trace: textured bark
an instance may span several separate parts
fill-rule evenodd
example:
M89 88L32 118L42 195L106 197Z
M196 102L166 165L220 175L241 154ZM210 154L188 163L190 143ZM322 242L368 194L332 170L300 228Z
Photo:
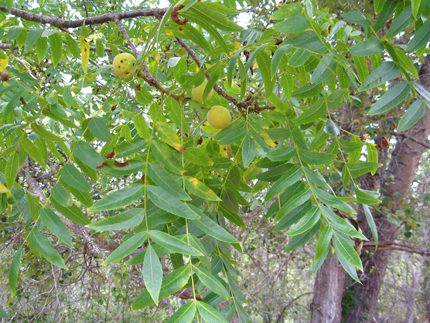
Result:
M414 177L415 172L423 152L426 147L418 142L428 143L428 138L430 130L430 111L428 108L419 122L406 132L404 132L405 136L399 136L396 146L392 154L390 162L386 174L389 178L388 182L383 183L383 194L392 200L384 205L389 211L375 216L375 220L378 226L379 239L386 241L393 241L399 227L387 221L387 213L393 213L402 208L401 203L403 199L393 194L397 192L406 198ZM362 285L355 285L353 290L349 291L358 299L358 304L354 307L346 320L347 323L366 322L371 322L373 317L376 313L378 296L392 252L392 250L377 249L379 251L372 253L365 251L362 254L362 258L364 270ZM427 57L426 62L422 67L420 71L420 84L430 91L430 57ZM369 230L364 224L363 214L359 214L358 222L366 227L364 231L367 237L371 237Z
M341 305L342 298L346 273L338 260L332 256L327 260L326 260L317 273L314 289L314 296L311 305L311 323L337 323L341 322L341 314L342 310Z

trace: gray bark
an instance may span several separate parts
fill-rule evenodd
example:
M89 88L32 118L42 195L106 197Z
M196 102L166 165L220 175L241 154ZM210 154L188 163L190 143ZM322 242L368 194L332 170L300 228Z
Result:
M346 274L346 273L338 260L332 256L328 259L327 259L318 271L315 281L314 294L313 300L311 304L311 323L341 323L341 314L342 310L341 305Z
M430 130L430 110L428 109L418 123L404 133L404 137L399 136L396 146L392 154L389 166L387 172L388 182L383 183L383 194L392 200L384 205L390 213L394 213L401 208L402 198L393 194L397 192L406 198L414 177L415 172L425 147L420 142L428 144L428 138ZM377 306L378 296L392 251L379 249L375 253L363 252L362 256L363 266L365 269L362 285L356 287L352 292L358 300L358 304L353 309L346 321L347 323L366 322L371 322L377 310ZM387 213L382 213L374 217L378 226L379 240L391 241L394 239L399 227L387 220ZM430 91L430 57L427 57L420 71L420 84ZM372 237L368 229L363 230L368 238ZM363 223L366 221L359 217L358 222Z

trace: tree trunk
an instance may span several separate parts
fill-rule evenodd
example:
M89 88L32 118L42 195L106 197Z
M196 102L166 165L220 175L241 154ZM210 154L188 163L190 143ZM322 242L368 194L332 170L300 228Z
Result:
M378 227L379 239L386 241L393 241L399 227L386 219L389 213L393 214L402 208L402 198L407 196L414 177L415 172L425 147L422 143L427 144L430 130L430 110L427 108L425 113L418 123L404 133L403 136L398 136L396 146L391 156L390 164L386 173L388 180L383 183L383 192L380 192L387 197L385 203L378 209L385 209L386 211L374 216ZM377 252L364 251L362 257L364 273L361 285L356 286L351 292L358 302L351 312L346 321L347 323L366 322L372 322L372 319L376 312L378 296L392 251L378 249ZM421 68L420 73L420 84L430 91L430 56L428 56L425 63ZM370 239L371 235L367 227L364 234ZM359 213L358 223L364 223L361 213ZM398 194L394 195L396 192L402 194L400 198Z
M317 275L314 290L314 298L311 305L312 323L339 322L343 321L348 323L365 322L372 322L377 308L378 295L383 282L386 270L392 251L379 249L375 252L363 249L362 258L364 273L361 277L362 285L354 284L347 293L348 297L343 297L345 290L344 282L349 280L339 263L332 257L323 264ZM388 169L381 170L388 180L382 184L383 191L380 193L388 198L380 208L386 211L374 216L378 229L379 241L392 241L395 237L399 227L387 220L387 215L401 209L402 198L396 192L400 193L404 198L408 194L418 164L425 147L422 143L427 145L430 128L430 110L426 109L425 114L417 124L397 137L397 143L391 157ZM420 84L430 91L430 56L428 56L420 71ZM369 239L373 239L362 209L360 207L357 220L364 233ZM369 175L362 181L366 189L375 190L379 188L379 176L373 177ZM344 316L342 319L342 305L344 305ZM348 304L352 299L354 304Z
M338 260L332 256L327 260L325 261L317 273L314 290L314 296L311 305L311 323L341 323L341 314L342 310L341 305L342 298L345 281L346 273Z

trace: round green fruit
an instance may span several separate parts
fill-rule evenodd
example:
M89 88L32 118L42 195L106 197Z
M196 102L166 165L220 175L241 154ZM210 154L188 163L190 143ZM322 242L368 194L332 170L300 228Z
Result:
M208 82L207 80L204 80L203 83L196 87L192 89L192 94L194 98L197 102L202 103L203 101L203 94L205 89ZM213 91L212 89L206 98L206 102L207 101L212 97Z
M230 125L231 121L231 116L229 111L225 108L221 106L217 105L211 108L207 115L207 117L209 125L216 129L223 129Z
M128 53L122 53L115 56L115 57L113 61L113 67L115 74L119 76L120 77L124 78L132 76L135 72L136 68L134 64L136 60L134 56Z

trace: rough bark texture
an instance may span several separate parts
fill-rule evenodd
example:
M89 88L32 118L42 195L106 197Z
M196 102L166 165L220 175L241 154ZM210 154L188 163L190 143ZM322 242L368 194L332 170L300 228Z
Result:
M399 226L387 221L387 213L394 213L402 207L401 204L402 199L393 194L397 192L400 193L405 197L408 193L414 177L415 172L425 147L418 142L420 141L428 144L428 138L430 130L430 111L428 108L420 121L405 133L406 137L399 137L391 158L386 174L390 179L382 185L384 189L382 193L389 198L387 203L384 205L389 211L378 215L374 215L378 226L379 239L386 241L393 241ZM376 312L378 296L385 274L387 266L391 256L392 250L379 249L376 253L363 252L362 257L364 272L362 281L363 285L355 285L353 290L349 291L358 299L356 306L352 309L346 320L347 323L366 322L372 322L372 319ZM420 84L430 91L430 57L426 57L426 62L422 67L420 71ZM359 215L358 222L364 224L365 220ZM366 236L371 238L367 225L365 231ZM417 140L407 139L413 138Z
M311 323L337 323L341 322L341 311L342 313L341 303L343 294L344 284L346 273L338 260L332 256L327 260L326 260L317 273L314 289L314 296L311 305Z

